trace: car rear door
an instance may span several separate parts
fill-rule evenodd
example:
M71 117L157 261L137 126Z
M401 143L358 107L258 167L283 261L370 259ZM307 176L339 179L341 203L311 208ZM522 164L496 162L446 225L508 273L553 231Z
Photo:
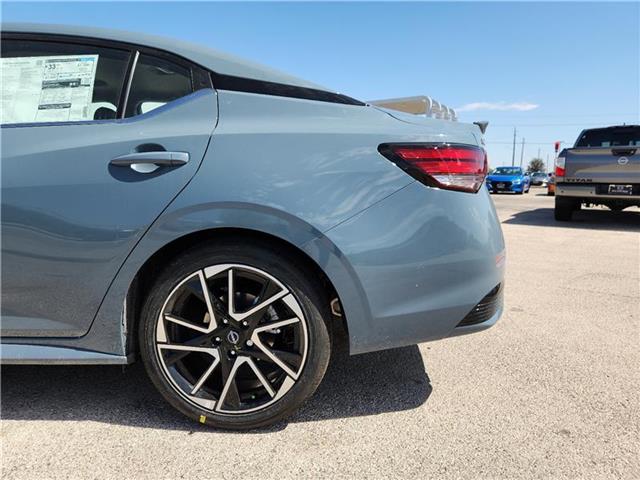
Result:
M122 263L151 224L195 174L207 148L217 121L217 101L207 72L179 58L147 49L87 39L12 34L2 38L2 259L2 337L78 337L87 332L105 294Z

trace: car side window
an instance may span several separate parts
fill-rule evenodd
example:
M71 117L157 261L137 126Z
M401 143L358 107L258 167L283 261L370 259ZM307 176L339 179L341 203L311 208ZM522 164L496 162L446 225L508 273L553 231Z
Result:
M191 68L181 65L163 58L141 53L136 64L126 104L125 117L131 117L146 113L167 103L190 94L194 91L191 72Z
M117 118L119 105L130 57L130 51L75 43L64 43L55 41L2 38L0 66L2 79L1 98L1 124L40 123L101 120Z

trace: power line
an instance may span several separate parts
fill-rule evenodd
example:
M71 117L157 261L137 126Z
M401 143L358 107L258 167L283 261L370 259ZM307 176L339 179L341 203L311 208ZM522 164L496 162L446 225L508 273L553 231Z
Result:
M513 135L513 141L512 160L512 166L514 166L515 162L515 158L516 140L516 129L514 126Z
M591 126L595 125L598 126L602 125L602 122L582 122L580 123L564 123L532 124L524 124L516 123L520 127L544 127L567 126ZM488 124L494 128L513 128L513 123L511 124ZM626 122L620 122L619 125Z
M595 114L558 114L536 115L527 115L527 119L550 118L565 118L569 117L578 118L608 117L632 116L636 117L640 116L640 112L635 112L631 113L617 113ZM522 114L518 115L514 115L508 116L500 114L503 119L506 118L508 119L513 118L522 118Z
M525 143L532 145L548 145L553 146L553 145L556 140L550 140L552 141L540 142L536 142L528 141ZM508 141L485 141L485 144L501 144L512 145L512 141ZM562 142L565 143L567 142Z

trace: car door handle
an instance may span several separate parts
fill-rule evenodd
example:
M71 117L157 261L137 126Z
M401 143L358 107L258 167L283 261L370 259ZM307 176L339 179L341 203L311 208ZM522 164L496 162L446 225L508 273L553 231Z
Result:
M189 153L185 152L153 151L151 152L139 152L122 155L111 160L110 164L116 166L126 166L133 167L137 165L154 165L158 167L164 166L173 167L181 166L189 162Z

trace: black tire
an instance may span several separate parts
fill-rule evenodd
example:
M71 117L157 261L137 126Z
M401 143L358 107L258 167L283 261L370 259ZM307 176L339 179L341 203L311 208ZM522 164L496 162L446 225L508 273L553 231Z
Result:
M554 214L555 220L560 221L570 221L572 217L573 211L579 209L581 204L579 200L563 197L555 197L555 203Z
M185 415L200 423L223 429L245 430L270 425L292 414L313 394L323 378L329 361L331 349L328 321L331 317L325 292L313 280L318 276L302 266L300 262L278 254L268 243L244 240L210 242L195 247L175 258L163 268L149 291L151 292L145 302L139 327L139 343L141 356L150 379L168 402ZM294 384L288 388L281 398L271 395L274 402L257 411L246 413L220 413L195 404L179 392L177 385L170 380L167 366L161 358L161 341L156 338L158 322L170 298L183 281L195 272L199 273L209 265L237 264L249 266L267 273L285 286L293 296L303 314L302 322L306 325L306 355L303 359ZM226 366L227 375L232 379L234 391L238 392L236 378L240 374L231 374ZM219 299L209 291L212 301ZM223 355L221 347L217 354ZM224 367L220 361L217 368ZM233 358L224 362L234 362Z
M524 189L520 191L519 191L514 192L518 195L523 195L524 193Z
M612 205L608 205L608 207L611 211L618 212L622 211L628 206L624 205L620 205L614 204Z

